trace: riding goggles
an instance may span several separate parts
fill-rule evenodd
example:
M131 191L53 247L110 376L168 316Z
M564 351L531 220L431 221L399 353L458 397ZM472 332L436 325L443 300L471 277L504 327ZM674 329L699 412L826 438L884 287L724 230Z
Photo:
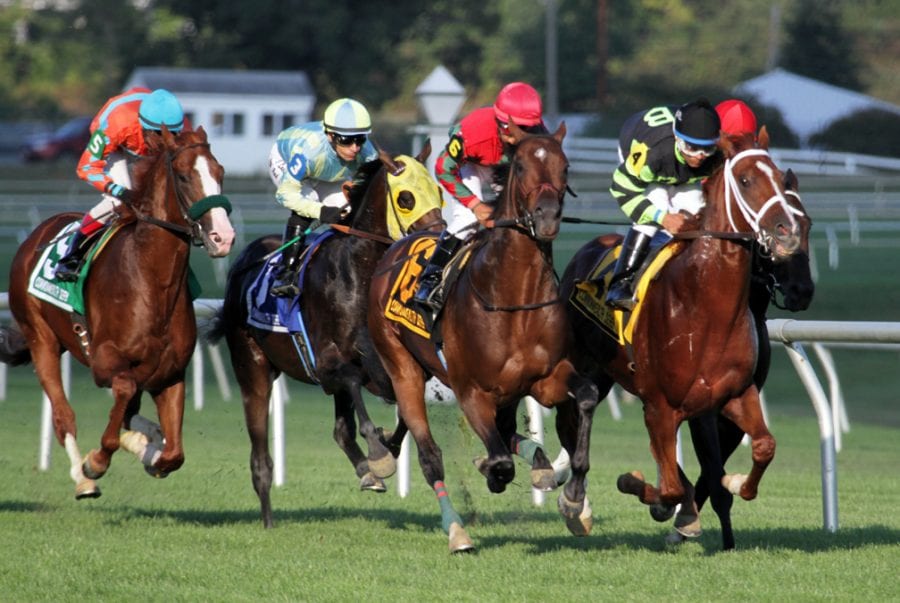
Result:
M708 157L715 154L717 148L715 144L709 145L695 145L679 137L676 137L676 143L678 148L682 155L693 158L704 157Z
M336 144L343 146L350 146L355 145L361 147L364 145L367 139L366 135L362 134L358 135L344 135L336 133L333 134Z
M530 126L518 126L523 132L530 134L539 134L544 133L546 129L543 123ZM509 134L509 127L508 123L497 120L498 125L505 134Z

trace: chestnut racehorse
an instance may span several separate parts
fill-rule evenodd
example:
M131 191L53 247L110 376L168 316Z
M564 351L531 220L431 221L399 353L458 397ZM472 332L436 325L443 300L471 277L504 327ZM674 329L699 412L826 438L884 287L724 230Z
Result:
M84 318L75 322L71 313L28 293L29 278L46 247L57 244L59 231L82 216L73 213L56 215L41 223L18 249L11 266L9 299L10 309L24 337L18 350L4 349L3 360L32 360L40 382L51 403L55 436L69 456L77 498L100 496L95 480L108 470L113 453L120 447L120 431L124 425L132 429L121 434L121 445L140 457L150 474L162 478L183 464L182 429L185 389L185 372L196 344L196 323L189 287L189 254L192 243L203 244L211 258L228 255L235 235L227 214L231 206L221 192L224 170L211 152L203 128L174 135L164 129L161 135L148 137L149 153L134 165L135 202L124 205L113 225L122 225L93 260L83 286ZM112 389L114 401L99 447L82 458L77 444L75 415L62 386L59 357L65 351L90 368L96 385ZM149 392L157 406L159 425L137 415L143 391Z
M767 153L768 135L763 128L756 144L753 135L721 138L720 142L725 164L703 185L707 204L702 214L699 236L674 243L681 249L662 269L641 298L630 350L606 336L599 336L592 323L569 304L570 316L577 341L571 354L578 369L593 378L604 396L615 381L642 399L652 453L661 471L659 488L645 482L639 472L619 476L620 491L633 494L648 505L693 507L693 488L675 461L675 435L680 422L718 411L752 439L753 467L749 475L727 476L728 489L748 500L756 497L760 479L774 455L775 442L763 420L757 387L753 382L759 351L758 328L748 304L754 239L775 263L792 261L806 250L803 208L792 206L781 174ZM573 257L562 279L563 297L568 300L576 283L585 279L599 257L618 242L618 236L602 236L587 244Z
M573 475L559 499L560 509L573 533L585 534L590 530L591 514L585 493L592 416L598 400L596 387L577 373L565 356L570 342L569 328L552 263L552 242L558 235L567 183L568 162L561 146L565 133L564 124L552 135L526 135L511 122L510 127L517 141L506 182L493 214L494 225L476 234L470 257L456 283L447 290L444 311L431 336L441 339L444 364L431 340L384 316L392 285L410 253L411 246L421 242L423 237L410 237L392 246L377 267L370 292L369 326L375 346L393 383L401 420L390 444L393 451L408 428L415 440L424 477L437 496L451 553L475 548L447 495L441 451L430 432L424 399L425 379L433 375L451 387L467 420L487 448L488 458L479 465L491 492L502 492L515 475L510 437L514 430L514 416L505 411L525 395L531 395L546 407L557 406L557 433L572 458ZM552 474L549 461L542 457L542 465Z
M209 337L214 341L225 335L230 351L232 367L241 389L251 448L250 468L253 485L260 501L262 519L265 527L273 526L271 505L272 465L268 440L269 399L274 380L281 372L299 381L321 385L324 391L334 397L335 415L334 438L353 465L363 490L384 491L383 477L393 474L396 462L380 440L380 433L367 414L361 392L364 387L377 396L393 399L391 384L373 348L365 320L369 285L376 264L392 240L414 230L443 227L439 188L422 163L431 151L427 144L418 157L392 157L382 151L380 158L362 166L348 195L351 207L349 231L346 225L322 242L310 258L304 274L299 302L315 363L308 369L300 360L290 333L266 331L248 324L248 291L273 251L281 245L281 236L272 235L253 241L240 255L229 271L224 302L214 322ZM354 410L359 419L359 431L369 445L368 459L356 441L357 429ZM403 222L392 219L398 215L407 216ZM378 478L371 470L377 466Z

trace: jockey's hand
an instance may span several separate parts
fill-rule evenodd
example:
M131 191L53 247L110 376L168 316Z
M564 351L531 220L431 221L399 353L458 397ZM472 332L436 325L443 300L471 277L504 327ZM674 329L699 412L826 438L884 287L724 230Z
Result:
M700 222L698 216L692 215L682 212L676 213L669 213L664 216L661 225L669 232L673 234L695 230L699 228Z
M494 222L491 218L493 213L493 207L482 202L478 202L470 208L473 212L479 223L488 228L492 228L494 226Z
M344 215L343 207L322 206L319 219L322 223L333 224L340 222Z

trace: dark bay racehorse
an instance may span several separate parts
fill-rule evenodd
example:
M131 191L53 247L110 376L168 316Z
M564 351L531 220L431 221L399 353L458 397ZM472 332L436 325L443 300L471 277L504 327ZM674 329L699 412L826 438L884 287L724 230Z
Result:
M164 129L161 135L148 137L149 154L134 165L135 203L121 209L117 222L121 228L94 259L84 285L84 320L73 322L72 314L28 293L29 277L47 246L57 244L59 231L82 216L70 213L53 216L38 226L20 247L13 260L10 275L9 305L28 348L4 349L2 360L33 360L38 378L51 403L55 435L69 456L77 498L100 496L95 480L107 471L113 454L120 446L120 432L124 424L134 431L123 432L121 445L141 458L150 474L162 478L183 464L182 427L185 389L184 376L196 342L196 322L188 284L190 244L202 244L212 258L228 255L235 235L227 216L230 206L220 190L224 171L211 152L203 128L173 135ZM75 415L64 392L60 372L60 356L65 351L90 368L97 386L112 388L114 401L99 449L91 450L83 459L77 446ZM143 390L150 393L157 407L160 426L137 415Z
M494 226L477 234L461 277L447 290L444 312L436 327L446 364L439 358L433 341L384 317L391 288L413 245L422 242L422 237L410 237L392 246L380 263L372 282L369 310L369 326L373 341L393 383L401 420L390 444L393 451L408 428L417 443L421 468L440 505L443 529L448 533L451 553L474 548L446 491L441 451L430 433L424 397L425 379L434 375L452 388L466 419L487 447L488 457L480 466L491 492L502 492L514 476L513 450L514 414L505 411L525 395L531 395L546 407L558 405L557 429L560 440L572 457L573 476L558 501L571 531L582 535L590 530L591 515L585 492L592 415L597 403L597 388L577 374L565 356L569 343L569 329L552 264L552 243L559 231L569 165L561 147L565 126L552 135L528 136L510 124L518 142L504 189L493 214ZM542 459L551 473L549 461Z
M402 156L395 159L383 151L378 159L362 166L349 193L351 227L343 226L315 250L306 268L299 304L315 360L314 370L307 370L298 356L291 334L267 331L248 324L247 294L269 255L283 243L278 235L265 236L249 244L230 269L223 305L213 324L209 339L216 341L224 335L230 351L232 367L241 389L251 448L250 468L253 485L260 500L262 520L266 527L272 527L271 499L272 465L268 440L269 398L274 380L282 373L302 382L321 385L324 391L334 397L335 415L334 438L355 469L362 488L384 492L383 478L394 473L395 461L384 445L364 406L362 387L383 398L393 399L391 385L372 346L365 321L369 285L375 266L392 241L414 230L443 227L439 188L422 163L432 150L428 144L417 158ZM357 442L355 411L359 419L359 430L369 448L368 459Z
M660 469L660 487L646 483L639 472L619 476L619 490L636 495L644 504L689 507L693 504L693 488L675 461L675 437L680 422L718 411L752 438L753 468L748 476L728 476L729 490L748 500L755 498L762 475L774 455L775 442L763 421L757 388L753 381L759 350L757 326L748 306L753 240L757 240L776 263L790 261L801 250L804 231L799 218L803 211L790 206L780 173L767 153L768 136L763 128L756 146L752 135L721 139L725 163L703 186L707 204L702 215L701 237L678 242L681 251L664 266L641 302L630 351L607 336L598 336L590 321L570 306L570 315L576 338L572 353L577 368L594 379L603 396L615 381L641 398L653 455ZM603 236L587 244L572 259L562 280L563 298L568 299L576 283L586 278L599 256L618 242L618 236Z

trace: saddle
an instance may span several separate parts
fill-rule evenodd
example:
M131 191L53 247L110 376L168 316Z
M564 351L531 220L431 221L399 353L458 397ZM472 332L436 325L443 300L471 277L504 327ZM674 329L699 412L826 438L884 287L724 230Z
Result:
M622 346L630 346L635 325L642 308L642 302L651 283L665 264L683 249L684 243L680 241L674 241L668 233L660 232L651 241L650 250L644 262L635 275L635 295L637 302L632 311L609 308L605 302L605 295L611 281L616 260L621 252L621 244L611 248L602 255L585 279L576 283L568 301L575 308L600 328L602 332Z

